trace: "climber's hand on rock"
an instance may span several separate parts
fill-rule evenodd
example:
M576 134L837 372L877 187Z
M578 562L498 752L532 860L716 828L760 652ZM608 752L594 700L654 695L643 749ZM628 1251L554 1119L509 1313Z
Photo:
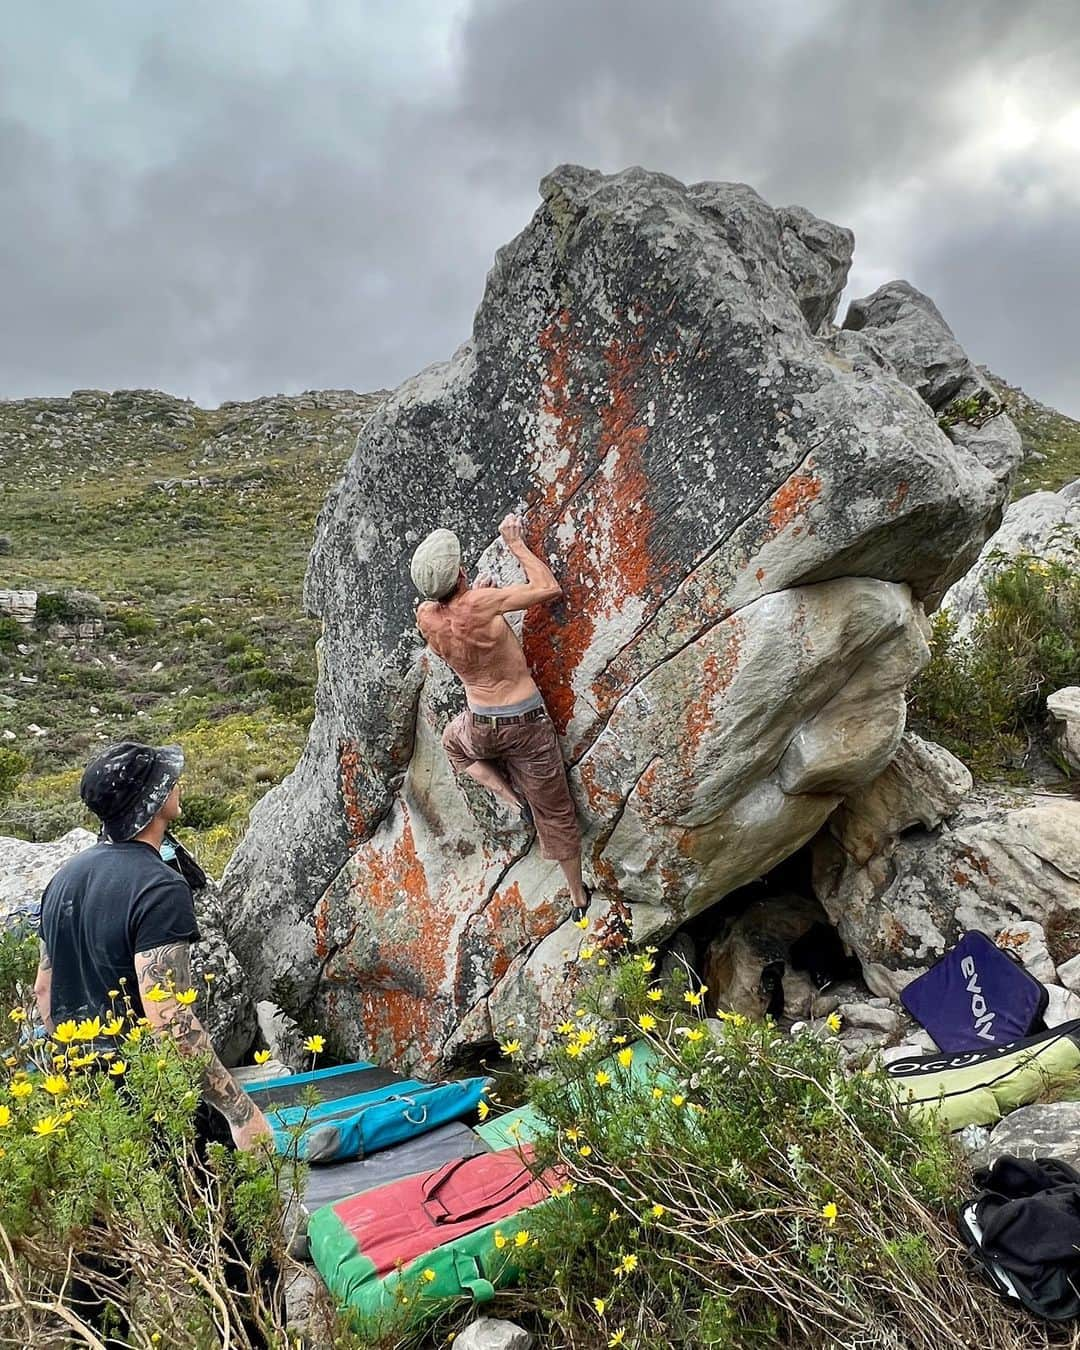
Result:
M523 543L520 518L512 513L508 513L503 519L498 529L506 547L512 551Z
M474 584L474 589L481 589L494 587L496 583L493 577L489 574L483 574L478 576Z

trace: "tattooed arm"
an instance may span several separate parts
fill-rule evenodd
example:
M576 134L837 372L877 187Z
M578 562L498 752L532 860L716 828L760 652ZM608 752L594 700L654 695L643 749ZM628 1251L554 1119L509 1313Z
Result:
M39 963L34 985L34 994L39 1014L46 1030L51 1033L54 1029L51 1013L52 964L43 939L39 938Z
M171 1035L184 1055L203 1059L205 1063L203 1092L207 1101L225 1116L237 1148L251 1150L260 1137L270 1134L270 1126L262 1112L236 1082L217 1056L207 1033L193 1011L172 998L156 1001L148 996L155 986L182 991L191 987L190 946L182 941L135 954L135 967L146 1016L155 1035Z

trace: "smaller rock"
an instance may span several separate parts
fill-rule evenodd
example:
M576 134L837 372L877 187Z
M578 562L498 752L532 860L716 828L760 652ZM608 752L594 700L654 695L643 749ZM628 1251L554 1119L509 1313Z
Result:
M258 1031L275 1061L289 1067L284 1071L299 1071L307 1066L308 1053L304 1048L304 1035L298 1025L274 1003L267 1001L258 1001L255 1006Z
M888 1007L875 1006L868 1003L847 1003L840 1006L839 1011L845 1025L853 1030L867 1030L884 1034L888 1036L893 1034L899 1029L900 1023L899 1013Z
M1080 994L1080 954L1057 967L1057 976L1056 983L1075 993Z
M243 1065L234 1067L230 1071L234 1080L242 1085L246 1085L272 1081L277 1078L289 1076L292 1071L288 1066L278 1059L272 1058L261 1064Z
M1080 1018L1080 995L1056 985L1046 985L1049 999L1044 1018L1047 1027L1054 1027Z
M921 1045L914 1044L909 1040L896 1045L883 1047L881 1054L882 1062L887 1065L897 1061L922 1057L926 1052Z
M1018 957L1028 972L1043 984L1052 984L1056 982L1056 969L1047 947L1045 931L1040 924L1025 919L1022 923L1011 926L998 932L994 938L996 945Z
M455 1340L456 1350L530 1350L534 1343L533 1335L510 1321L490 1318L481 1318L468 1326Z
M1080 773L1080 686L1071 686L1055 692L1047 698L1047 710L1052 722L1057 746L1066 762L1073 771Z
M1029 1104L1016 1110L993 1128L988 1142L973 1163L987 1167L999 1156L1010 1154L1025 1158L1053 1156L1076 1165L1080 1164L1080 1101Z
M986 1127L978 1125L969 1125L955 1133L954 1137L961 1147L969 1154L975 1154L980 1152L989 1145L992 1133Z

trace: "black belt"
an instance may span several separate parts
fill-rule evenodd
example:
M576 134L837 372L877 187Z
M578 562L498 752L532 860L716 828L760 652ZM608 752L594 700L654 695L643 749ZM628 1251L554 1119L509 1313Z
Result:
M488 725L495 727L499 725L522 724L538 720L546 715L546 708L539 707L520 714L512 715L471 713L473 723L477 725Z

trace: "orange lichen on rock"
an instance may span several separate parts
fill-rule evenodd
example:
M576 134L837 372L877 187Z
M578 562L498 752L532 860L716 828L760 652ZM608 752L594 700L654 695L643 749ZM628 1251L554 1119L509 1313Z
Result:
M888 505L888 509L890 513L895 514L900 508L908 495L910 489L908 482L902 480L898 485L896 490Z
M357 742L350 740L342 740L338 747L339 782L350 850L357 848L368 835L367 816L360 804L362 785L360 762L360 748Z
M525 946L553 931L562 916L556 906L548 899L533 907L528 906L516 881L504 890L496 890L484 910L482 920L488 932L490 945L490 980L493 985L505 974L513 960Z
M770 504L769 525L771 533L778 534L788 527L798 517L806 512L822 491L822 482L812 472L792 474L772 497Z
M643 360L640 325L632 341L612 340L603 351L610 399L601 409L596 451L600 467L568 506L569 541L564 547L561 576L565 598L557 611L545 607L529 613L524 630L525 651L558 730L564 733L574 711L575 695L572 680L594 638L597 622L613 617L630 598L644 594L656 581L649 544L655 516L648 502L650 482L641 457L649 432L637 413L636 397ZM572 423L565 408L560 409L558 427L573 426L575 435L580 435L581 417ZM545 506L569 495L565 491L552 495L549 485ZM550 374L544 391L554 386ZM569 458L576 472L577 455Z
M728 621L721 646L710 651L702 663L700 677L696 691L688 701L684 716L684 735L682 739L685 761L690 762L694 759L704 737L715 725L714 703L717 697L728 689L737 672L743 645L743 624L738 618Z
M417 854L409 816L406 808L399 837L388 851L367 843L354 858L351 887L357 906L361 929L373 929L380 955L377 967L361 968L351 962L347 950L334 959L326 978L355 980L362 1005L372 1010L371 1032L377 1030L378 1009L396 1009L392 1031L396 1044L408 1029L412 1041L419 1039L432 1054L438 1048L422 1041L427 1023L415 1024L423 1009L438 1001L440 989L445 985L455 914L448 904L447 879L433 895L422 861Z

